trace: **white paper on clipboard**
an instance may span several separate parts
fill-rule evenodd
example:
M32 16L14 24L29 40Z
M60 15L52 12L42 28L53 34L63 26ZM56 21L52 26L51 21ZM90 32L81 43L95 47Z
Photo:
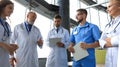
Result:
M80 43L77 44L73 47L75 52L74 51L73 56L75 60L76 61L77 61L89 55L87 51L87 50L84 49L80 47Z
M61 42L61 38L51 38L50 37L49 42L51 45L56 45L57 42Z

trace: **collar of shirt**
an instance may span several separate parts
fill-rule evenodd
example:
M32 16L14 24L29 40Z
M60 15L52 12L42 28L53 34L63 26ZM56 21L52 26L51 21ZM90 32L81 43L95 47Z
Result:
M26 21L25 22L28 26L28 22Z
M30 32L33 25L32 24L28 24L27 20L25 23L25 26L28 32Z
M55 29L60 29L61 27L62 26L56 27L55 25L54 29L57 30Z
M0 17L1 22L0 20L1 23L5 23L6 22L6 18L4 19Z
M82 26L78 25L78 28L88 27L89 25L89 23L88 22L84 22L86 23Z

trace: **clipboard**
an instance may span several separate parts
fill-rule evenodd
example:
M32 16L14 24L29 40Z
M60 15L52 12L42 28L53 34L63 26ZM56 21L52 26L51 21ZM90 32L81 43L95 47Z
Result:
M87 51L87 50L84 49L80 47L80 43L82 42L80 42L73 47L75 52L74 51L73 56L75 60L75 61L82 60L80 59L84 58L89 55Z
M49 41L50 45L56 45L57 42L61 42L61 38L50 38Z

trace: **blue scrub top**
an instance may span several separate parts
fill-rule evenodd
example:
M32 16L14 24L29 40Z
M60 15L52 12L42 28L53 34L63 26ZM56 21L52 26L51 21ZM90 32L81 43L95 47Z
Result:
M70 37L70 42L74 43L75 44L79 43L80 42L84 42L88 44L90 43L94 43L96 40L97 42L100 37L100 31L97 25L95 25L87 22L82 26L78 25L78 26L74 28ZM89 59L92 59L93 64L91 64L93 66L90 66L93 67L94 67L95 63L95 52L94 48L88 48L87 50L89 54L90 55L76 62L79 64L82 62L83 62L83 66L85 61L86 64L88 64L88 66L89 67L90 67L89 65L88 63L90 62L87 62ZM87 67L86 65L84 66L81 67ZM79 67L81 66L77 66ZM73 64L74 66L74 63Z

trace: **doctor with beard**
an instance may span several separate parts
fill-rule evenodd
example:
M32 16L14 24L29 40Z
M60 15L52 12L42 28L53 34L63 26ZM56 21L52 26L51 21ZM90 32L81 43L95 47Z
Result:
M50 52L48 58L47 57L46 67L68 67L67 60L67 54L66 50L69 44L69 34L68 30L67 30L61 26L62 19L60 15L55 15L53 21L54 19L54 28L50 30L48 34L47 41L49 42L48 45L50 48ZM57 44L51 44L49 41L50 38L61 38L61 41L56 43Z
M95 49L93 48L99 47L99 43L98 41L100 37L100 31L97 25L90 23L86 21L87 15L87 10L85 9L79 9L78 8L76 17L78 24L78 26L73 29L71 34L70 37L70 44L68 48L69 51L73 53L74 53L74 48L72 47L80 42L81 42L81 43L80 47L87 50L89 54L88 56L77 61L74 60L74 57L73 59L73 63L72 67L96 67L95 54Z
M19 48L16 52L16 57L15 57L17 62L16 65L16 67L39 67L38 60L37 49L37 45L41 47L42 47L43 43L42 36L40 31L34 24L35 21L37 17L37 14L35 12L32 11L28 12L28 13L26 17L26 21L23 23L16 25L12 34L11 39L11 43L17 43L19 47ZM14 64L14 58L10 58L12 59L10 60L13 61L13 64L11 61L11 63L12 65Z

